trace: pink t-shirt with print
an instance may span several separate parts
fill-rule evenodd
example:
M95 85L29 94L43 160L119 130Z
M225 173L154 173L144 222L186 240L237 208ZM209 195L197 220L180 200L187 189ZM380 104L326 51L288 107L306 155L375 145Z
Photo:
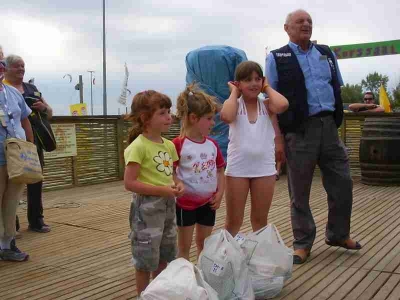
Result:
M178 154L179 160L174 163L176 169L177 177L185 184L185 194L181 197L177 198L177 203L179 207L188 210L193 210L208 203L217 190L217 169L225 167L225 162L217 142L207 137L201 142L195 142L186 137L184 138L177 137L173 140Z

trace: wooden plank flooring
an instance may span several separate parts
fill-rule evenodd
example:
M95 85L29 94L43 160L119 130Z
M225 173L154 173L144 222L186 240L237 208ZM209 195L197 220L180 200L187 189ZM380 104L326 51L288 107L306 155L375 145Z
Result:
M45 212L46 222L53 227L49 234L34 233L26 230L26 207L22 204L19 209L23 238L17 241L19 248L30 254L30 261L21 263L16 263L0 261L0 299L105 299L136 299L134 270L131 264L128 217L131 197L129 193L124 191L122 181L89 186L44 193ZM363 244L363 250L355 252L328 246L324 243L324 230L327 219L327 209L326 196L319 177L315 177L312 190L311 205L317 228L317 235L310 259L306 264L294 267L293 275L276 299L330 299L334 300L345 299L400 299L400 187L374 187L361 184L358 179L354 179L354 197L351 235ZM286 244L291 247L292 238L286 177L277 182L274 198L269 217L269 222L277 226ZM218 211L216 229L223 227L225 218L225 208L224 203ZM251 228L249 219L250 207L246 206L245 221L240 232L249 232ZM195 262L196 250L192 246L191 257Z

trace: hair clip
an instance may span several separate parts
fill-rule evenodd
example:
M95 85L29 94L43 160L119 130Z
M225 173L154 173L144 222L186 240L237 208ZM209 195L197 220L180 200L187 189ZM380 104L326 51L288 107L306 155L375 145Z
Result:
M189 96L193 96L194 95L192 91L191 90L188 94Z

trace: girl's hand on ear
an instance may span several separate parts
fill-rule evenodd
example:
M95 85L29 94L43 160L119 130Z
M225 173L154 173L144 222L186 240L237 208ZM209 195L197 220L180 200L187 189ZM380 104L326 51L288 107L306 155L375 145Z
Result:
M263 77L263 82L261 91L262 93L266 93L266 89L269 87L269 83L267 77Z
M235 94L238 99L241 95L241 93L238 87L238 82L236 81L229 81L228 84L229 89L231 93L231 94Z

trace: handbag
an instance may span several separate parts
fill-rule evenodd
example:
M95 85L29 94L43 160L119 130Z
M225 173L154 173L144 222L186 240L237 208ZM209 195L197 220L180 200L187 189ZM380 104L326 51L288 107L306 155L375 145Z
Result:
M42 117L42 114L39 112L32 112L29 118L34 134L41 148L48 152L54 151L56 148L56 140L50 124L46 117Z
M18 137L16 132L14 120L12 112L7 108L7 91L4 87L5 102L4 105L4 111L6 111L16 137L7 137L11 136L7 128L6 124L2 122L2 126L6 132L6 139L4 142L4 149L7 166L8 177L11 182L16 183L29 184L36 183L43 180L42 169L39 158L36 145Z
M21 139L15 138L7 138L4 143L5 155L7 163L7 168L9 180L15 183L31 184L36 183L43 180L42 170L37 151L36 145Z
M33 110L32 106L35 102L40 101L41 97L41 92L35 92L32 94L30 94L24 97L26 104L32 109L32 113L28 116L32 127L35 138L39 146L47 152L55 151L56 147L56 140L50 124L45 113Z

